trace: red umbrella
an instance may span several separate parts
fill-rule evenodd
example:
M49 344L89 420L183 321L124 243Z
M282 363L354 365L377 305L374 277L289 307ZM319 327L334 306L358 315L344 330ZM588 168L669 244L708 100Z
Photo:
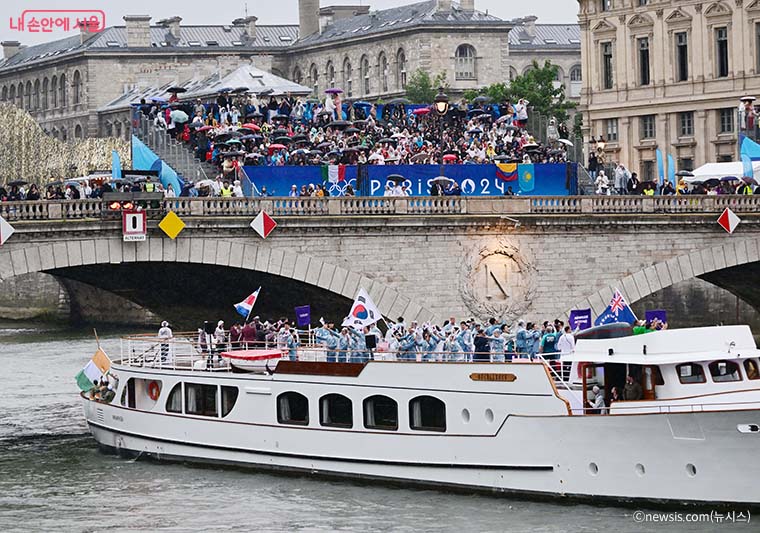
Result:
M430 108L418 108L420 109L415 109L412 113L419 116L422 115L428 115L426 114L430 113Z
M213 129L215 129L211 126L205 125L207 126L203 126L199 128L198 127L196 131L208 131Z
M251 123L246 123L241 126L242 128L249 129L255 131L259 131L262 129L257 124Z
M276 151L283 150L287 149L285 148L287 147L281 144L271 144L268 148L270 155Z
M457 161L457 156L453 154L448 154L443 156L443 160L446 161Z

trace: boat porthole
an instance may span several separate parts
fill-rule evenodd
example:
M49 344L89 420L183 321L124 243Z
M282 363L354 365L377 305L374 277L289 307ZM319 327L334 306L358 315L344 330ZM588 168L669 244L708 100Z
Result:
M485 418L488 423L492 423L494 420L494 414L492 410L490 409L486 409L485 412Z
M469 410L465 408L464 410L463 408L461 415L462 415L462 419L464 423L469 423L470 421L470 414Z
M635 470L636 474L640 477L643 477L646 473L644 465L643 465L639 463L635 465Z
M695 477L697 472L696 469L696 465L690 463L686 465L686 471L688 476L691 477Z
M593 462L589 464L588 469L590 474L594 476L598 474L599 469L596 463Z

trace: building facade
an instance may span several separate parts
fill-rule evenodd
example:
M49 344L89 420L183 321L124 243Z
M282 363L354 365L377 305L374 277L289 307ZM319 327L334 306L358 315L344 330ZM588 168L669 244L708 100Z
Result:
M557 82L566 85L570 97L580 98L580 31L578 25L538 25L534 16L507 22L475 9L475 0L429 0L377 12L366 6L342 6L320 7L319 0L299 0L299 25L258 26L256 16L236 19L228 26L183 26L179 16L152 23L150 16L127 16L124 25L109 27L96 33L82 27L80 34L37 46L23 47L17 42L3 42L4 61L0 62L0 101L10 102L29 111L47 132L61 139L111 135L126 136L129 131L129 115L102 117L99 111L130 90L141 87L169 85L215 73L227 73L248 64L313 88L315 96L321 96L328 87L341 86L349 97L375 100L404 95L409 77L420 68L434 76L445 72L452 96L494 83L507 82L530 67L533 60L549 60L560 67Z
M622 162L646 179L656 176L656 149L673 157L679 169L688 170L708 162L737 160L738 107L742 97L760 94L760 1L741 0L708 2L693 0L580 0L579 19L582 37L583 79L582 102L587 138L603 139L607 162Z

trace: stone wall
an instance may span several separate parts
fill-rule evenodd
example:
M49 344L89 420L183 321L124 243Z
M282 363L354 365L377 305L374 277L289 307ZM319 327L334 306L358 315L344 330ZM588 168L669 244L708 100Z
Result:
M33 319L66 320L69 315L69 303L68 292L62 287L54 276L43 273L29 273L0 281L0 319L20 320Z

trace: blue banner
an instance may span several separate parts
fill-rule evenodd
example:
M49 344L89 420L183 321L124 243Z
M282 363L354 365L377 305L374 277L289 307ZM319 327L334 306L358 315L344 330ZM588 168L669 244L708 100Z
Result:
M118 153L116 150L112 150L112 175L113 179L117 180L122 178L122 168L120 158Z
M587 329L591 327L592 315L591 309L584 309L580 310L571 310L568 322L572 330L583 330Z
M368 165L364 167L367 182L362 189L370 196L384 196L387 177L392 174L399 174L407 178L405 184L411 196L428 196L433 180L442 175L458 182L464 196L502 196L510 185L515 194L528 194L534 196L565 196L577 193L577 174L574 163L562 164L518 165L518 172L525 166L518 183L504 181L498 178L496 165L395 165ZM345 166L345 182L333 184L323 182L322 167L316 166L245 166L244 170L259 192L265 187L269 196L288 196L294 184L299 192L301 187L320 184L326 185L331 196L343 196L349 184L359 195L357 166Z
M657 319L664 323L668 322L667 321L667 314L666 310L653 310L645 312L645 319L647 323L651 322L655 319Z
M132 139L132 168L135 170L158 170L161 183L166 188L170 183L178 197L182 189L182 185L175 171L162 160L160 160L156 154L133 134Z
M297 327L305 327L311 325L310 305L305 306L300 306L295 308L296 320Z

